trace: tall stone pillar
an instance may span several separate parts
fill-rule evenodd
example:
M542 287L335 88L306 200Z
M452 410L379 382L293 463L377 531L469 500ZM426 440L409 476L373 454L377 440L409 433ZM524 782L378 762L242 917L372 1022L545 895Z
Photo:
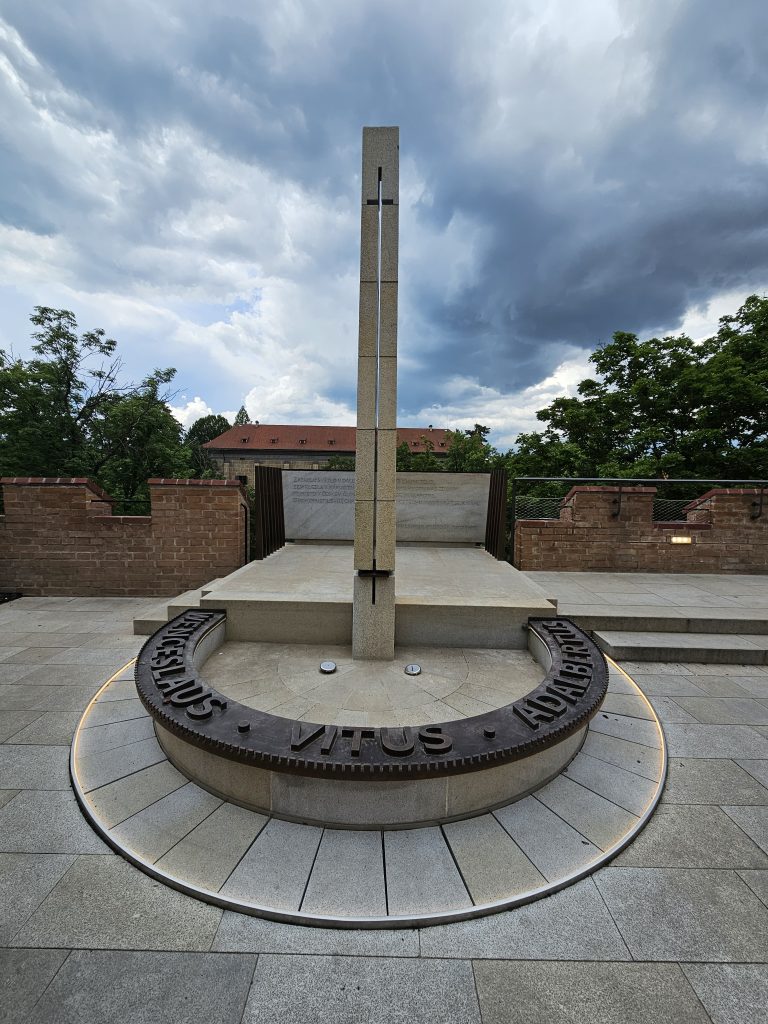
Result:
M361 245L356 447L353 630L353 657L360 659L394 659L395 582L395 501L396 443L399 167L399 129L395 127L363 128L362 166Z

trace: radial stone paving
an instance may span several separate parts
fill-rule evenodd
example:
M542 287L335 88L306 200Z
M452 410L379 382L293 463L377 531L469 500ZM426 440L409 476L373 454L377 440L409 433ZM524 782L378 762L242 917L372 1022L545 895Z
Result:
M106 684L84 714L73 745L72 772L82 806L99 833L133 863L163 881L212 903L280 920L351 927L404 926L477 916L544 895L593 871L622 848L642 826L658 800L666 769L663 735L650 705L627 676L612 668L608 694L624 700L624 710L635 714L599 713L590 724L587 738L599 753L606 741L628 766L621 768L593 753L579 752L565 771L534 794L491 812L450 823L395 831L333 829L287 821L227 804L192 782L185 782L167 761L157 741L142 728L150 720L140 705L125 719L120 708L135 699L110 700L112 687L125 688L127 669ZM436 652L433 658L453 684L460 685L469 661L479 661L478 652ZM510 670L507 652L490 652L486 660ZM296 655L308 669L317 656L313 651ZM521 661L526 688L531 664L512 652ZM758 867L758 861L745 859L742 867ZM244 665L242 650L232 664Z

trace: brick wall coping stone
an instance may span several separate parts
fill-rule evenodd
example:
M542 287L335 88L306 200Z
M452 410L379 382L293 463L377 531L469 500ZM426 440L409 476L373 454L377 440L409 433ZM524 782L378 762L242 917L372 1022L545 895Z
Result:
M711 489L695 499L685 506L684 511L688 511L693 509L715 496L743 495L748 496L752 495L757 496L761 493L761 488L754 487L752 488L715 488Z
M1 477L0 484L12 486L80 486L85 487L104 501L115 502L116 500L100 487L85 477L66 478L58 477Z
M622 485L600 486L576 485L571 488L568 493L563 499L563 503L573 496L578 493L594 492L599 493L619 493L620 491L625 494L653 494L657 493L657 487L635 486L624 486Z

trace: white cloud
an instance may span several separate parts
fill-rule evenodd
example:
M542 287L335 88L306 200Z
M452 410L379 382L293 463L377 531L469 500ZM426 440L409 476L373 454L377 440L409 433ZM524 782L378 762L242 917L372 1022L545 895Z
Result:
M171 412L186 430L197 420L204 416L213 414L213 410L200 396L195 396L193 399L189 400L182 406L169 405ZM182 400L186 397L182 395Z
M550 404L557 396L575 396L578 383L591 374L586 356L579 355L562 362L549 377L534 386L512 392L503 392L497 388L481 385L477 379L454 377L447 381L442 389L444 399L398 420L400 426L423 426L428 423L453 429L468 429L479 423L491 428L491 441L503 451L512 447L519 433L542 429L543 424L536 419L536 412Z

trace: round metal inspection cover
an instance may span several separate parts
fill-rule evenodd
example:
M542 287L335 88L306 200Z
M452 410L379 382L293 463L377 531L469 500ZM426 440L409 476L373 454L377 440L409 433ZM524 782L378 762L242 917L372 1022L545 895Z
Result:
M331 674L335 672L337 667L336 663L333 661L322 661L319 667L321 673L326 674Z
M406 675L411 676L418 676L421 672L421 667L417 664L413 663L405 666L404 671Z

